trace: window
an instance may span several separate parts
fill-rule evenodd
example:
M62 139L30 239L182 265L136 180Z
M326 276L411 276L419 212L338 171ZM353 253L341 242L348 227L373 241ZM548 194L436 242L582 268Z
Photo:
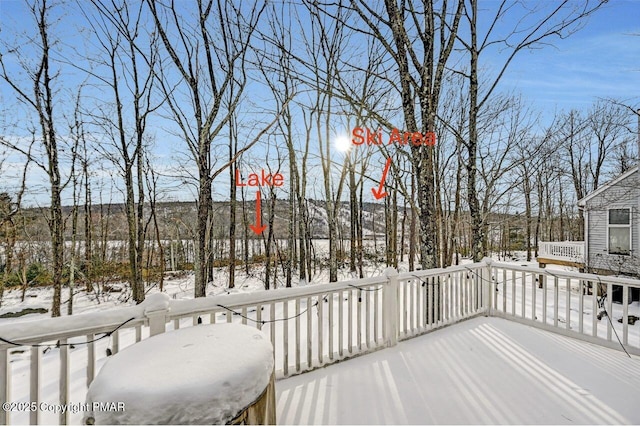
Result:
M631 247L631 230L630 209L610 209L608 213L608 240L609 254L629 255Z

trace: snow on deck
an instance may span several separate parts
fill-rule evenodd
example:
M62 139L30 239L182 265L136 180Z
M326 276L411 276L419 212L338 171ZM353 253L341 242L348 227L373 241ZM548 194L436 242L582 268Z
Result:
M277 420L279 424L608 424L640 423L639 395L640 391L640 357L628 358L624 352L613 350L502 319L481 317L466 321L426 335L402 342L396 346L277 382Z

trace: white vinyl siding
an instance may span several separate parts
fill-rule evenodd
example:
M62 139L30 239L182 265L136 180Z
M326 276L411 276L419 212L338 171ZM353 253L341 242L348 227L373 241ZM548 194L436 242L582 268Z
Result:
M640 172L636 172L617 182L586 201L585 206L585 219L588 214L588 219L584 225L589 227L585 231L587 241L587 257L589 266L593 268L634 273L638 272L629 258L640 257ZM626 213L620 212L620 210L628 211L628 224L626 220Z

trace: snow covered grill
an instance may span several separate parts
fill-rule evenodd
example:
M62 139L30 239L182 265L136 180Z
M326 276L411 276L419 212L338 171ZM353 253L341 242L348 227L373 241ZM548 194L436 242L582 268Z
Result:
M218 324L214 325L203 325L172 331L152 337L125 349L108 360L89 388L87 395L87 405L93 407L116 408L87 412L85 419L86 424L226 424L237 418L252 424L275 424L275 405L273 348L264 334L254 328L236 324ZM255 402L265 399L260 405Z

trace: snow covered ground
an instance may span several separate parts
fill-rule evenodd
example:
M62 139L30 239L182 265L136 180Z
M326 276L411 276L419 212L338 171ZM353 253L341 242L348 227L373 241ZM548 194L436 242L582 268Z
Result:
M423 336L401 342L397 346L277 382L277 422L284 424L622 424L639 424L638 395L640 391L640 357L629 358L623 353L502 319L481 317L469 320Z
M21 311L25 309L44 309L48 313L41 314L35 313L19 317L9 318L0 318L0 324L28 319L49 318L54 290L50 287L32 287L26 290L25 300L21 301L21 289L11 289L5 290L0 309L0 315ZM126 283L109 283L108 287L115 291L104 291L99 294L84 291L80 286L74 290L73 309L74 314L110 309L115 307L130 306L135 304L130 300ZM227 268L215 268L212 282L207 286L207 295L211 296L226 293L251 292L264 289L265 275L265 267L252 265L248 275L243 268L237 267L234 289L228 290L229 273ZM168 294L172 299L192 299L194 292L194 274L190 272L168 272L164 281L164 293ZM303 284L314 284L325 283L329 281L329 270L319 267L311 281ZM382 261L379 265L369 264L365 266L364 273L365 277L381 275L386 267ZM328 240L314 240L314 245L318 258L327 257L329 248ZM356 278L346 267L338 270L338 279L343 280ZM66 303L69 297L69 290L65 288L62 295L62 316L66 315L67 311ZM154 284L146 288L147 294L159 292L158 285ZM280 270L276 287L284 287L282 274ZM399 266L399 271L408 271L408 265L406 261ZM366 241L369 251L374 250L373 241ZM377 251L383 250L382 245L378 244Z

